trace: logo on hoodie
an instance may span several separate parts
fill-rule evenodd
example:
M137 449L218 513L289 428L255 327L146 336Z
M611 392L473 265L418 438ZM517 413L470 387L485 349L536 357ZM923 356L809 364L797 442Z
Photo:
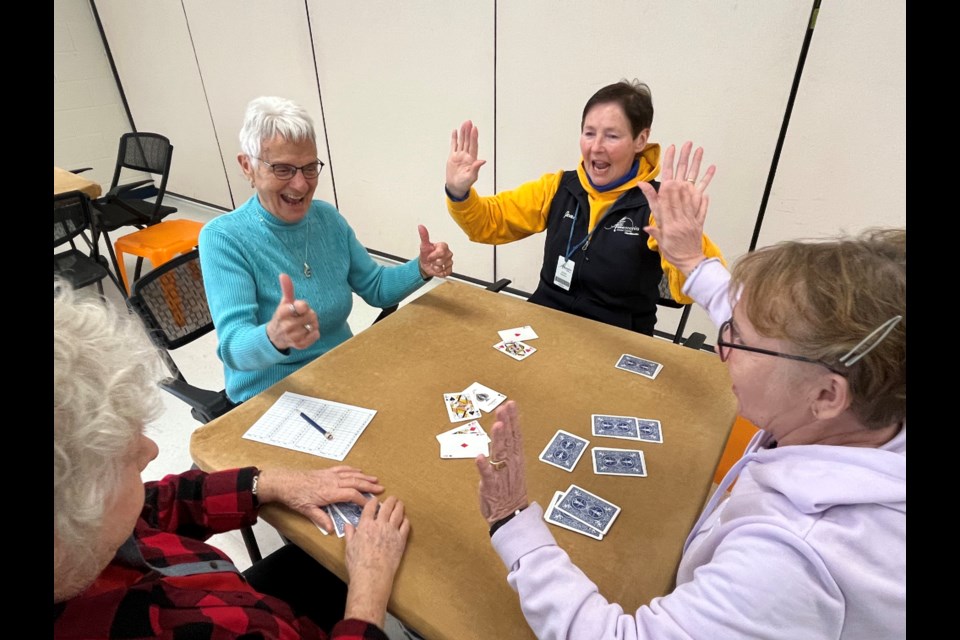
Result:
M625 216L616 223L614 225L606 226L604 230L610 230L614 232L621 232L627 235L635 236L639 235L640 228L634 224L631 218Z
M568 210L564 213L563 219L575 219L575 216Z

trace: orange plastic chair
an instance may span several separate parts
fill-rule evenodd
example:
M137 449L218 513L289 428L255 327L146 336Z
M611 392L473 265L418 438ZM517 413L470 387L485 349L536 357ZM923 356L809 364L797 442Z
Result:
M748 444L759 429L749 421L740 416L737 416L719 463L715 471L714 483L719 484L732 466L741 458Z
M156 268L180 254L186 253L198 245L199 232L204 223L186 219L164 221L121 237L114 244L118 267L126 292L130 291L124 258L124 254L132 254L149 261Z

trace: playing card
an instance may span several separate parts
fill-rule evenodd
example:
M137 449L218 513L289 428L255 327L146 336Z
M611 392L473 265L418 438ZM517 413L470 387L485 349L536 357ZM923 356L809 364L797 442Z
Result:
M639 434L639 440L654 443L663 443L663 438L661 428L661 424L659 420L637 418Z
M537 339L538 336L530 325L525 326L498 331L498 333L502 341L506 342L515 341L523 341Z
M606 535L620 511L619 507L572 483L568 490L564 492L564 496L558 501L555 507L573 518L598 530L603 534Z
M482 438L486 442L490 442L490 439L478 421L475 420L470 422L453 428L436 436L437 440L441 442L452 439L456 436L474 436Z
M470 395L462 392L444 393L444 402L447 409L449 418L451 422L456 422L475 419L481 416L480 410L475 407Z
M334 509L332 505L325 506L325 509L333 521L336 534L339 538L344 537L344 525L346 521L338 510Z
M440 444L440 457L448 459L459 458L474 458L481 453L489 457L489 445L490 439L477 420L471 422L437 435L437 439Z
M592 414L592 434L598 436L627 439L638 440L640 435L638 423L638 419L633 417L598 414Z
M594 472L599 475L616 475L642 477L647 476L643 452L638 450L596 447L591 449L591 454L593 461Z
M344 520L350 523L355 527L358 526L363 507L351 502L344 502L332 505L334 510L338 511ZM373 494L365 492L361 495L369 499L373 497Z
M485 412L491 412L504 401L506 400L506 395L489 388L476 381L466 389L463 393L470 396L473 400L476 407Z
M544 513L544 519L549 523L588 536L597 540L602 540L602 534L597 530L587 525L572 518L555 508L556 503L564 495L562 491L556 491L548 507Z
M570 472L574 468L589 444L589 441L562 430L558 430L548 443L539 456L539 460Z
M622 354L615 366L618 369L638 374L650 379L655 379L662 369L663 365L655 362L627 354Z
M533 354L536 350L535 348L518 341L502 341L492 346L497 350L506 354L516 360L521 361Z

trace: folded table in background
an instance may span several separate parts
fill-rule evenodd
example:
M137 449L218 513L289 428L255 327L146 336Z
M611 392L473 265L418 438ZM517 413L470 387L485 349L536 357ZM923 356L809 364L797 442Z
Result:
M244 434L286 391L378 411L343 462L379 477L387 492L403 499L413 528L390 603L391 613L427 638L533 637L522 616L517 595L506 582L506 570L493 550L477 502L478 475L472 459L440 459L435 435L451 428L442 394L479 382L518 402L521 411L529 498L547 508L555 492L574 483L622 507L617 523L600 542L559 528L550 528L557 540L606 598L630 611L671 590L684 541L707 496L737 409L725 366L714 355L559 312L506 295L448 281L193 434L190 453L201 469L216 470L248 465L323 469L339 462L242 438ZM635 444L644 452L648 477L597 476L583 461L571 472L538 462L537 455L559 428L590 440L590 446L622 446L591 435L591 415L599 413L659 419L666 434L663 444ZM342 539L323 535L306 518L270 504L260 512L263 518L342 578L346 578ZM538 335L536 352L520 362L495 351L499 330L531 324ZM625 352L663 364L655 381L617 369L614 365ZM485 413L479 420L488 433L495 417Z

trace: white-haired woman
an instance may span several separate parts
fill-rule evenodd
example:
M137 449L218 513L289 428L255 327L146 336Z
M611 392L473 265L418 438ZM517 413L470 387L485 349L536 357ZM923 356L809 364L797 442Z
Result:
M249 468L207 474L196 470L143 484L139 474L157 454L157 445L144 434L144 426L159 412L157 356L138 321L94 299L78 300L67 284L54 282L54 636L60 638L233 638L237 637L324 638L329 630L334 638L386 638L382 631L386 607L409 530L402 503L393 498L366 501L360 526L346 534L346 561L351 583L348 587L294 545L285 546L240 574L225 554L204 542L209 536L256 523L259 506L275 500L302 513L329 531L332 524L321 506L343 500L364 504L363 491L379 494L384 490L373 477L346 466L307 472Z
M673 591L631 612L607 600L555 542L542 519L542 507L527 500L519 413L512 401L500 408L491 431L491 460L478 456L481 510L490 525L493 546L503 560L527 621L539 638L652 639L778 638L815 639L905 638L906 631L906 246L904 230L885 230L829 242L779 244L745 255L729 273L719 261L704 256L701 240L706 203L682 152L674 180L673 147L669 148L659 197L651 187L643 187L661 228L653 231L663 253L688 276L683 290L705 307L720 328L716 349L728 368L741 414L761 428L740 461L731 468L686 539ZM642 544L638 549L636 570L643 570Z
M420 243L418 258L390 268L377 264L356 238L354 231L333 205L313 198L323 164L318 157L314 124L305 109L288 99L260 96L249 103L240 135L239 165L257 193L234 211L215 219L202 228L199 243L206 292L219 341L218 354L224 365L227 395L235 402L243 402L353 336L347 322L354 292L374 307L389 307L399 302L434 276L450 276L454 258L446 243L433 243L425 226L419 225Z

